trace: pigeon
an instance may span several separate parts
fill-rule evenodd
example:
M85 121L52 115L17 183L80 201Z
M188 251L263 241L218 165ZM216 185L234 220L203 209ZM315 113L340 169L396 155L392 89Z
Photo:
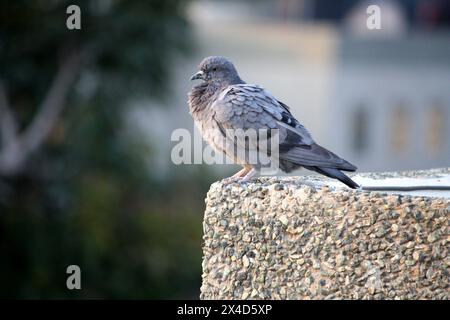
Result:
M188 94L189 111L202 136L213 148L217 152L222 152L235 163L240 165L244 168L228 179L232 180L248 181L260 172L262 166L259 162L250 161L248 156L240 156L236 154L237 145L236 138L230 142L226 135L229 130L241 131L250 130L278 130L278 141L277 166L282 172L289 173L301 167L338 180L354 189L360 187L353 180L341 171L356 171L357 167L316 143L309 132L292 114L289 107L260 86L244 82L240 77L233 63L223 56L212 56L204 58L191 80L201 80ZM247 139L244 144L239 145L244 148L256 150L260 153L265 153L269 159L275 158L268 149L260 148Z

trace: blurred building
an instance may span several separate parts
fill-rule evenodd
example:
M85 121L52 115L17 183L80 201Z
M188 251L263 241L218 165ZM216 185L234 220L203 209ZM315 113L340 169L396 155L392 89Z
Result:
M450 165L450 77L450 43L444 36L419 35L409 38L370 40L341 37L338 53L338 61L333 79L333 104L329 105L331 117L330 127L341 128L341 133L331 129L328 134L330 145L347 155L364 170L377 170L420 169Z
M426 5L421 1L372 1L381 7L382 30L366 30L366 1L338 1L308 1L280 0L276 1L195 1L190 8L190 16L195 28L196 50L191 59L181 59L174 74L176 93L169 103L173 108L153 111L151 116L161 119L158 135L169 140L172 129L181 128L194 129L186 104L186 94L192 85L188 80L203 56L214 55L228 56L234 62L245 82L261 84L291 108L293 114L308 128L319 143L356 164L360 170L368 171L379 170L420 169L450 165L450 32L444 28L448 25L448 6ZM169 157L172 145L162 146L161 157L162 168ZM440 8L447 13L430 14Z

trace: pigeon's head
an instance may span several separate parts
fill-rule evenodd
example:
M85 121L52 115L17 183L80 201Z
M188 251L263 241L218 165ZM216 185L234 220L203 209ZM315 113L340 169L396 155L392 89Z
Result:
M206 58L200 63L199 67L199 71L192 76L190 80L195 80L200 79L206 82L221 82L229 84L241 83L242 81L239 76L232 62L225 58L220 56L211 56Z

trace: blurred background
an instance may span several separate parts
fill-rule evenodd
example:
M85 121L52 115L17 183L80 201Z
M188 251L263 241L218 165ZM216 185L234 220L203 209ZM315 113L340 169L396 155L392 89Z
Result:
M179 128L195 130L187 108L186 95L192 85L188 79L204 56L222 55L232 59L245 81L262 85L291 107L293 113L313 134L317 141L358 166L361 171L420 169L449 166L450 159L450 0L357 1L291 0L264 1L150 0L42 1L6 0L0 9L0 298L153 298L157 299L198 298L201 281L201 251L204 199L210 184L238 169L230 165L173 165L170 159L172 130ZM72 264L80 265L82 290L68 290L66 286L66 267ZM66 7L76 3L81 9L81 30L68 30ZM381 30L368 30L366 9L373 3L381 8Z

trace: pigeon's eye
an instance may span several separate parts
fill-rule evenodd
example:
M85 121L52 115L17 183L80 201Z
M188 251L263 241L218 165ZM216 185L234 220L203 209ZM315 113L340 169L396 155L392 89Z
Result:
M217 67L213 67L212 70L212 71L216 72L214 71L217 71Z

